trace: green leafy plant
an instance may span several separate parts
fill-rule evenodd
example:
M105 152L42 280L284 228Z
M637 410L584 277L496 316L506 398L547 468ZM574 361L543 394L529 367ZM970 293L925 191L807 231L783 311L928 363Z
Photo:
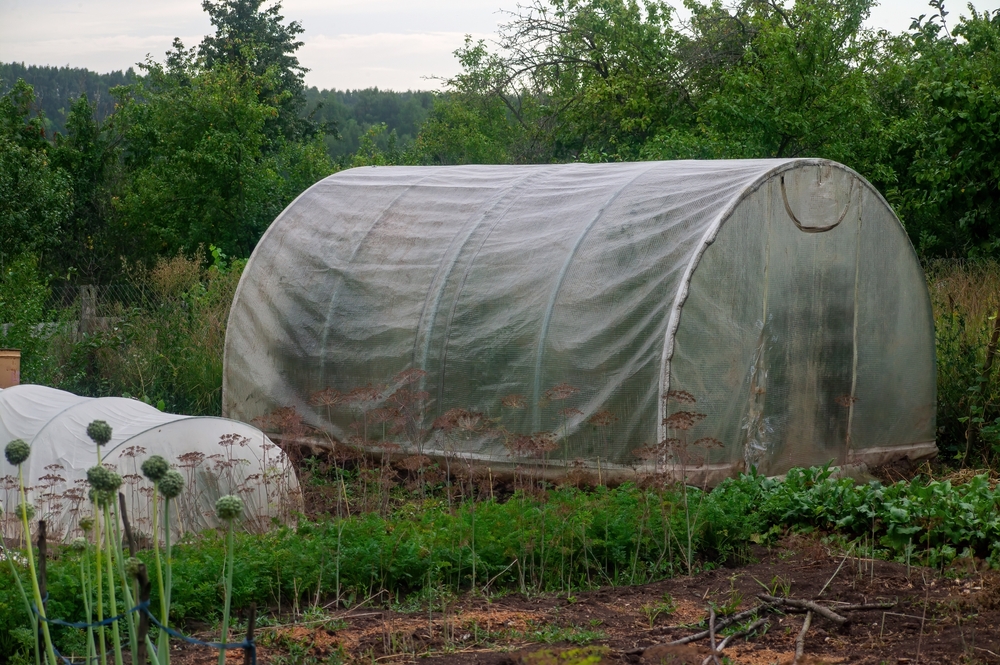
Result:
M658 619L662 616L669 615L676 611L676 604L669 593L664 593L660 600L644 604L641 608L649 623L649 627L652 629Z
M240 518L243 512L243 503L239 497L232 495L227 495L219 498L216 504L216 516L227 525L226 554L226 560L224 572L225 586L224 605L221 634L221 643L225 644L228 639L228 634L232 593L234 561L234 545L233 538L235 521ZM220 648L219 665L225 665L225 656L226 648Z

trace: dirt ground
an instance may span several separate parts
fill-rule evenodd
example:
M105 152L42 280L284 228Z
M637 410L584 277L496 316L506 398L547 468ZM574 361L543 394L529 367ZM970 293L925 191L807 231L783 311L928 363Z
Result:
M704 630L712 605L720 616L760 605L758 593L819 602L850 620L844 627L817 613L804 637L802 664L838 663L891 664L942 663L1000 663L1000 574L956 569L943 576L924 569L831 554L813 538L792 537L769 549L760 548L753 557L760 562L737 568L726 568L641 586L609 588L567 596L525 597L513 594L491 599L471 594L449 603L446 612L399 613L365 606L332 615L337 621L266 629L260 632L258 662L262 665L306 665L340 662L425 662L442 664L524 665L622 663L701 664L710 653L708 638L678 647L663 644ZM763 665L791 663L806 615L785 610L766 613L769 625L748 637L733 639L722 653L735 664ZM178 648L172 658L173 665L198 665L217 662L217 653L193 648ZM891 605L887 607L849 611L848 605ZM228 663L243 663L243 653L230 652Z

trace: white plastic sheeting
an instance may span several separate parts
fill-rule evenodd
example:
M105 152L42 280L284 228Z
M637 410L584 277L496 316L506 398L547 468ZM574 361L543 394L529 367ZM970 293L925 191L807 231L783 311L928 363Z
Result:
M12 439L23 439L31 445L31 456L21 467L30 502L36 507L36 519L47 519L49 532L65 539L75 534L79 518L92 510L87 496L86 471L97 463L96 444L85 434L88 423L104 419L112 428L112 440L102 448L102 462L115 468L124 478L122 487L132 524L139 532L151 533L151 485L141 474L140 465L149 455L160 454L186 477L185 490L177 500L172 524L176 534L218 526L213 507L217 497L236 493L244 499L247 527L265 529L273 518L286 519L298 505L298 481L284 454L258 429L241 422L215 417L191 417L164 413L137 400L113 397L89 398L42 386L22 385L0 391L0 448ZM3 502L5 531L15 531L12 512L19 501L17 494L17 470L2 459L0 463L0 498Z
M773 475L799 465L923 456L935 452L935 367L932 313L924 278L908 237L885 201L860 175L832 161L804 159L513 166L367 167L342 171L314 185L284 211L261 239L244 272L230 313L225 356L223 414L248 421L291 406L309 426L336 439L378 449L383 438L420 453L457 455L493 463L516 462L529 434L559 445L538 461L616 470L689 467L718 478L751 465ZM432 423L453 408L486 416L463 429L432 429ZM415 369L419 378L401 409L392 376Z

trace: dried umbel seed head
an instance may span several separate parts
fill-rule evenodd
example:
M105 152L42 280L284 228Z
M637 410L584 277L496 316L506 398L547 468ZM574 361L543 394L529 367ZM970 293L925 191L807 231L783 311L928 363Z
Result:
M5 456L7 461L13 466L18 466L24 462L30 455L30 445L19 438L8 443L5 448Z
M155 483L160 481L170 469L168 462L162 456L154 455L144 461L141 466L142 473L150 480Z
M35 514L35 508L30 504L18 504L15 509L15 514L18 518L18 519L31 521Z
M82 551L86 550L88 543L86 539L82 537L77 537L70 543L70 548L75 551Z
M97 492L115 492L122 485L122 479L120 475L100 465L89 468L87 472L87 480L89 485Z
M173 499L180 495L184 485L184 479L180 472L174 470L170 470L163 475L158 484L160 492L166 499Z
M525 397L519 394L510 394L505 396L501 400L501 405L507 408L521 409L526 407L526 401Z
M112 434L112 429L106 421L100 420L94 420L87 427L87 434L98 446L102 446L106 444L110 441Z
M224 521L231 521L237 519L242 515L243 509L243 502L239 497L232 495L226 495L219 498L215 507L217 516Z
M669 429L686 431L692 429L695 425L707 416L704 414L687 411L679 411L663 419L663 424Z
M588 422L597 427L606 427L611 425L619 420L613 413L607 410L602 410L593 414L588 420Z
M141 566L143 566L143 562L137 558L131 557L125 561L125 571L128 577L137 577L139 574Z
M545 391L544 395L546 399L557 401L564 400L580 392L579 389L567 383L563 382Z
M91 531L94 525L94 521L93 517L88 515L79 519L79 527L82 531L87 532Z
M689 405L695 404L697 400L695 398L690 392L683 390L669 390L665 396L666 401L673 401L680 404Z

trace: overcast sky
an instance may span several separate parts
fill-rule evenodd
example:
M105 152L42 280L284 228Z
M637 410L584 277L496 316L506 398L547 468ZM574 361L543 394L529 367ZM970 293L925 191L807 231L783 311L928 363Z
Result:
M505 19L504 10L515 10L519 0L285 0L283 7L286 19L299 21L305 29L299 61L311 70L306 76L307 84L325 88L355 89L375 86L386 89L437 89L441 84L432 77L446 77L458 71L452 52L461 45L465 34L489 39ZM149 54L160 60L176 35L191 47L212 30L199 0L0 0L0 61L44 65L69 65L103 72L130 67ZM907 29L913 16L931 12L924 0L884 0L873 12L869 25L897 32ZM966 0L950 0L950 24L964 11ZM1000 8L1000 0L973 0L979 10Z

